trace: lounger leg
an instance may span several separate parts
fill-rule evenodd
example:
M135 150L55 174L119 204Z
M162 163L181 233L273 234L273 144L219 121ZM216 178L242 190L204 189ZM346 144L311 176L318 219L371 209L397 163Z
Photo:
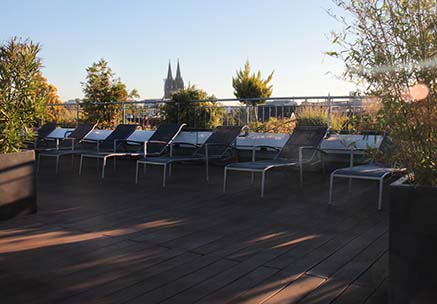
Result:
M334 174L331 174L330 179L329 194L329 198L328 203L329 205L332 204L333 188L333 186Z
M303 188L303 165L301 164L299 165L300 175L300 188Z
M223 189L224 194L226 191L227 173L227 170L225 166L224 170L224 174Z
M264 197L264 193L265 179L265 171L262 171L261 182L261 195L262 199Z
M56 175L58 175L59 169L59 155L57 155L56 158L56 166L55 171Z
M104 179L105 175L105 171L107 160L106 156L105 158L104 156L102 164L102 169L101 178Z
M168 173L169 177L172 176L172 165L170 162L168 170L169 171L169 175Z
M322 175L324 176L326 175L326 171L324 157L322 154L321 159L321 163Z
M37 161L37 165L36 172L39 173L40 165L41 158L41 154L38 154Z
M251 184L254 184L254 172L251 172Z
M116 157L114 157L113 160L113 171L116 172Z
M135 180L135 184L138 184L138 177L139 171L138 173L139 169L139 164L140 163L136 162L136 171Z
M166 178L167 170L167 166L165 163L163 167L164 168L163 171L163 184L162 184L164 188L166 185Z
M352 178L349 178L348 185L348 192L351 193L352 191Z
M147 164L145 163L143 163L143 174L145 175L146 174L146 170Z
M72 154L71 159L72 165L72 169L74 169L74 154Z
M384 180L382 179L380 179L379 183L379 187L378 204L378 210L382 210L382 200L383 188L383 184Z
M206 161L206 181L209 182L209 162L207 158Z
M81 155L80 158L79 172L79 176L81 176L82 172L83 157L83 155Z

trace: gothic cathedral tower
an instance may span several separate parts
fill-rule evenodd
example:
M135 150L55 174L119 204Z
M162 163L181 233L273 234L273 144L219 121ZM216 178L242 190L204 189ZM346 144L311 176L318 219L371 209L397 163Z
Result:
M175 79L173 79L171 67L171 63L169 61L167 77L165 80L164 87L164 98L171 98L171 94L179 90L180 89L184 89L184 82L181 75L179 61L178 59L177 66L176 75Z

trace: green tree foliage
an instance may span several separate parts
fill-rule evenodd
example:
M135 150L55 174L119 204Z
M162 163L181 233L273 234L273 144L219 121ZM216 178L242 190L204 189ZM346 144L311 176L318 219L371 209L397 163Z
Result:
M363 86L367 93L381 98L382 106L381 115L386 129L396 142L397 147L392 160L396 160L411 173L415 183L423 185L437 185L437 65L436 60L437 30L437 8L435 0L351 0L347 1L335 0L336 4L345 11L347 17L333 16L345 25L343 31L333 34L333 40L336 50L327 54L341 58L346 66L345 76Z
M44 120L56 123L63 121L68 116L68 112L60 98L58 94L57 89L54 85L47 83L46 78L42 77L42 84L40 88L42 92L46 97L46 107L44 113Z
M273 72L265 79L262 78L260 70L256 73L251 73L251 69L249 61L246 61L244 68L239 70L235 78L232 78L232 83L234 90L234 96L242 101L246 98L267 98L272 95L273 87L270 83L273 76ZM264 103L264 101L252 101L251 104L254 105Z
M83 88L84 98L81 104L85 116L85 120L92 122L98 122L101 127L113 126L119 123L121 119L121 104L114 104L114 102L125 102L129 100L129 98L135 98L139 97L137 92L134 88L129 94L125 84L118 78L115 78L115 76L108 64L103 58L86 69L87 73L86 82L82 83Z
M41 72L41 60L38 56L40 49L40 45L28 40L22 40L18 38L13 38L0 46L0 153L5 153L17 151L22 147L24 142L33 139L34 133L33 129L39 120L43 118L45 109L47 102L47 92L44 88L48 85Z
M213 102L204 101L200 102L195 100L211 100L216 99L214 95L209 95L203 90L196 88L193 84L172 94L171 100L161 107L161 114L167 122L173 122L171 123L182 122L187 123L191 128L208 129L221 125L224 113L224 109L218 106Z

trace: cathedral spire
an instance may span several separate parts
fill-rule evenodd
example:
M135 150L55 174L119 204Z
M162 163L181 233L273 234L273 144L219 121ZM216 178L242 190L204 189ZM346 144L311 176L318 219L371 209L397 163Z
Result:
M173 93L181 89L184 89L184 82L181 75L179 63L179 59L178 58L177 65L176 77L173 79L171 67L171 62L169 61L167 77L165 80L164 85L164 98L171 98L172 94Z
M171 63L169 59L169 62L168 69L167 80L173 80L171 67Z
M177 61L177 67L176 76L175 80L179 80L182 79L180 70L179 59Z

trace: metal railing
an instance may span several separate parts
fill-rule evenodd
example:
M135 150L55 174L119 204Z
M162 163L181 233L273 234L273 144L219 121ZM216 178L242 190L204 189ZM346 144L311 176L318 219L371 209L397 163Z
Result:
M177 115L172 119L181 122L182 120L194 129L210 128L214 125L261 124L267 122L273 118L282 120L294 117L304 108L314 108L321 109L326 117L326 124L331 127L333 113L342 113L346 115L360 114L368 104L374 102L374 98L366 96L331 96L303 96L238 99L233 98L217 99L193 100L191 108L184 104L179 104L171 100L155 99L150 99L138 101L116 102L101 102L92 104L96 106L114 105L112 116L114 120L111 124L126 123L138 124L144 128L153 128L166 119L164 109L171 109ZM60 125L75 125L86 118L84 104L79 101L75 103L54 104L50 105L56 114L54 121Z

